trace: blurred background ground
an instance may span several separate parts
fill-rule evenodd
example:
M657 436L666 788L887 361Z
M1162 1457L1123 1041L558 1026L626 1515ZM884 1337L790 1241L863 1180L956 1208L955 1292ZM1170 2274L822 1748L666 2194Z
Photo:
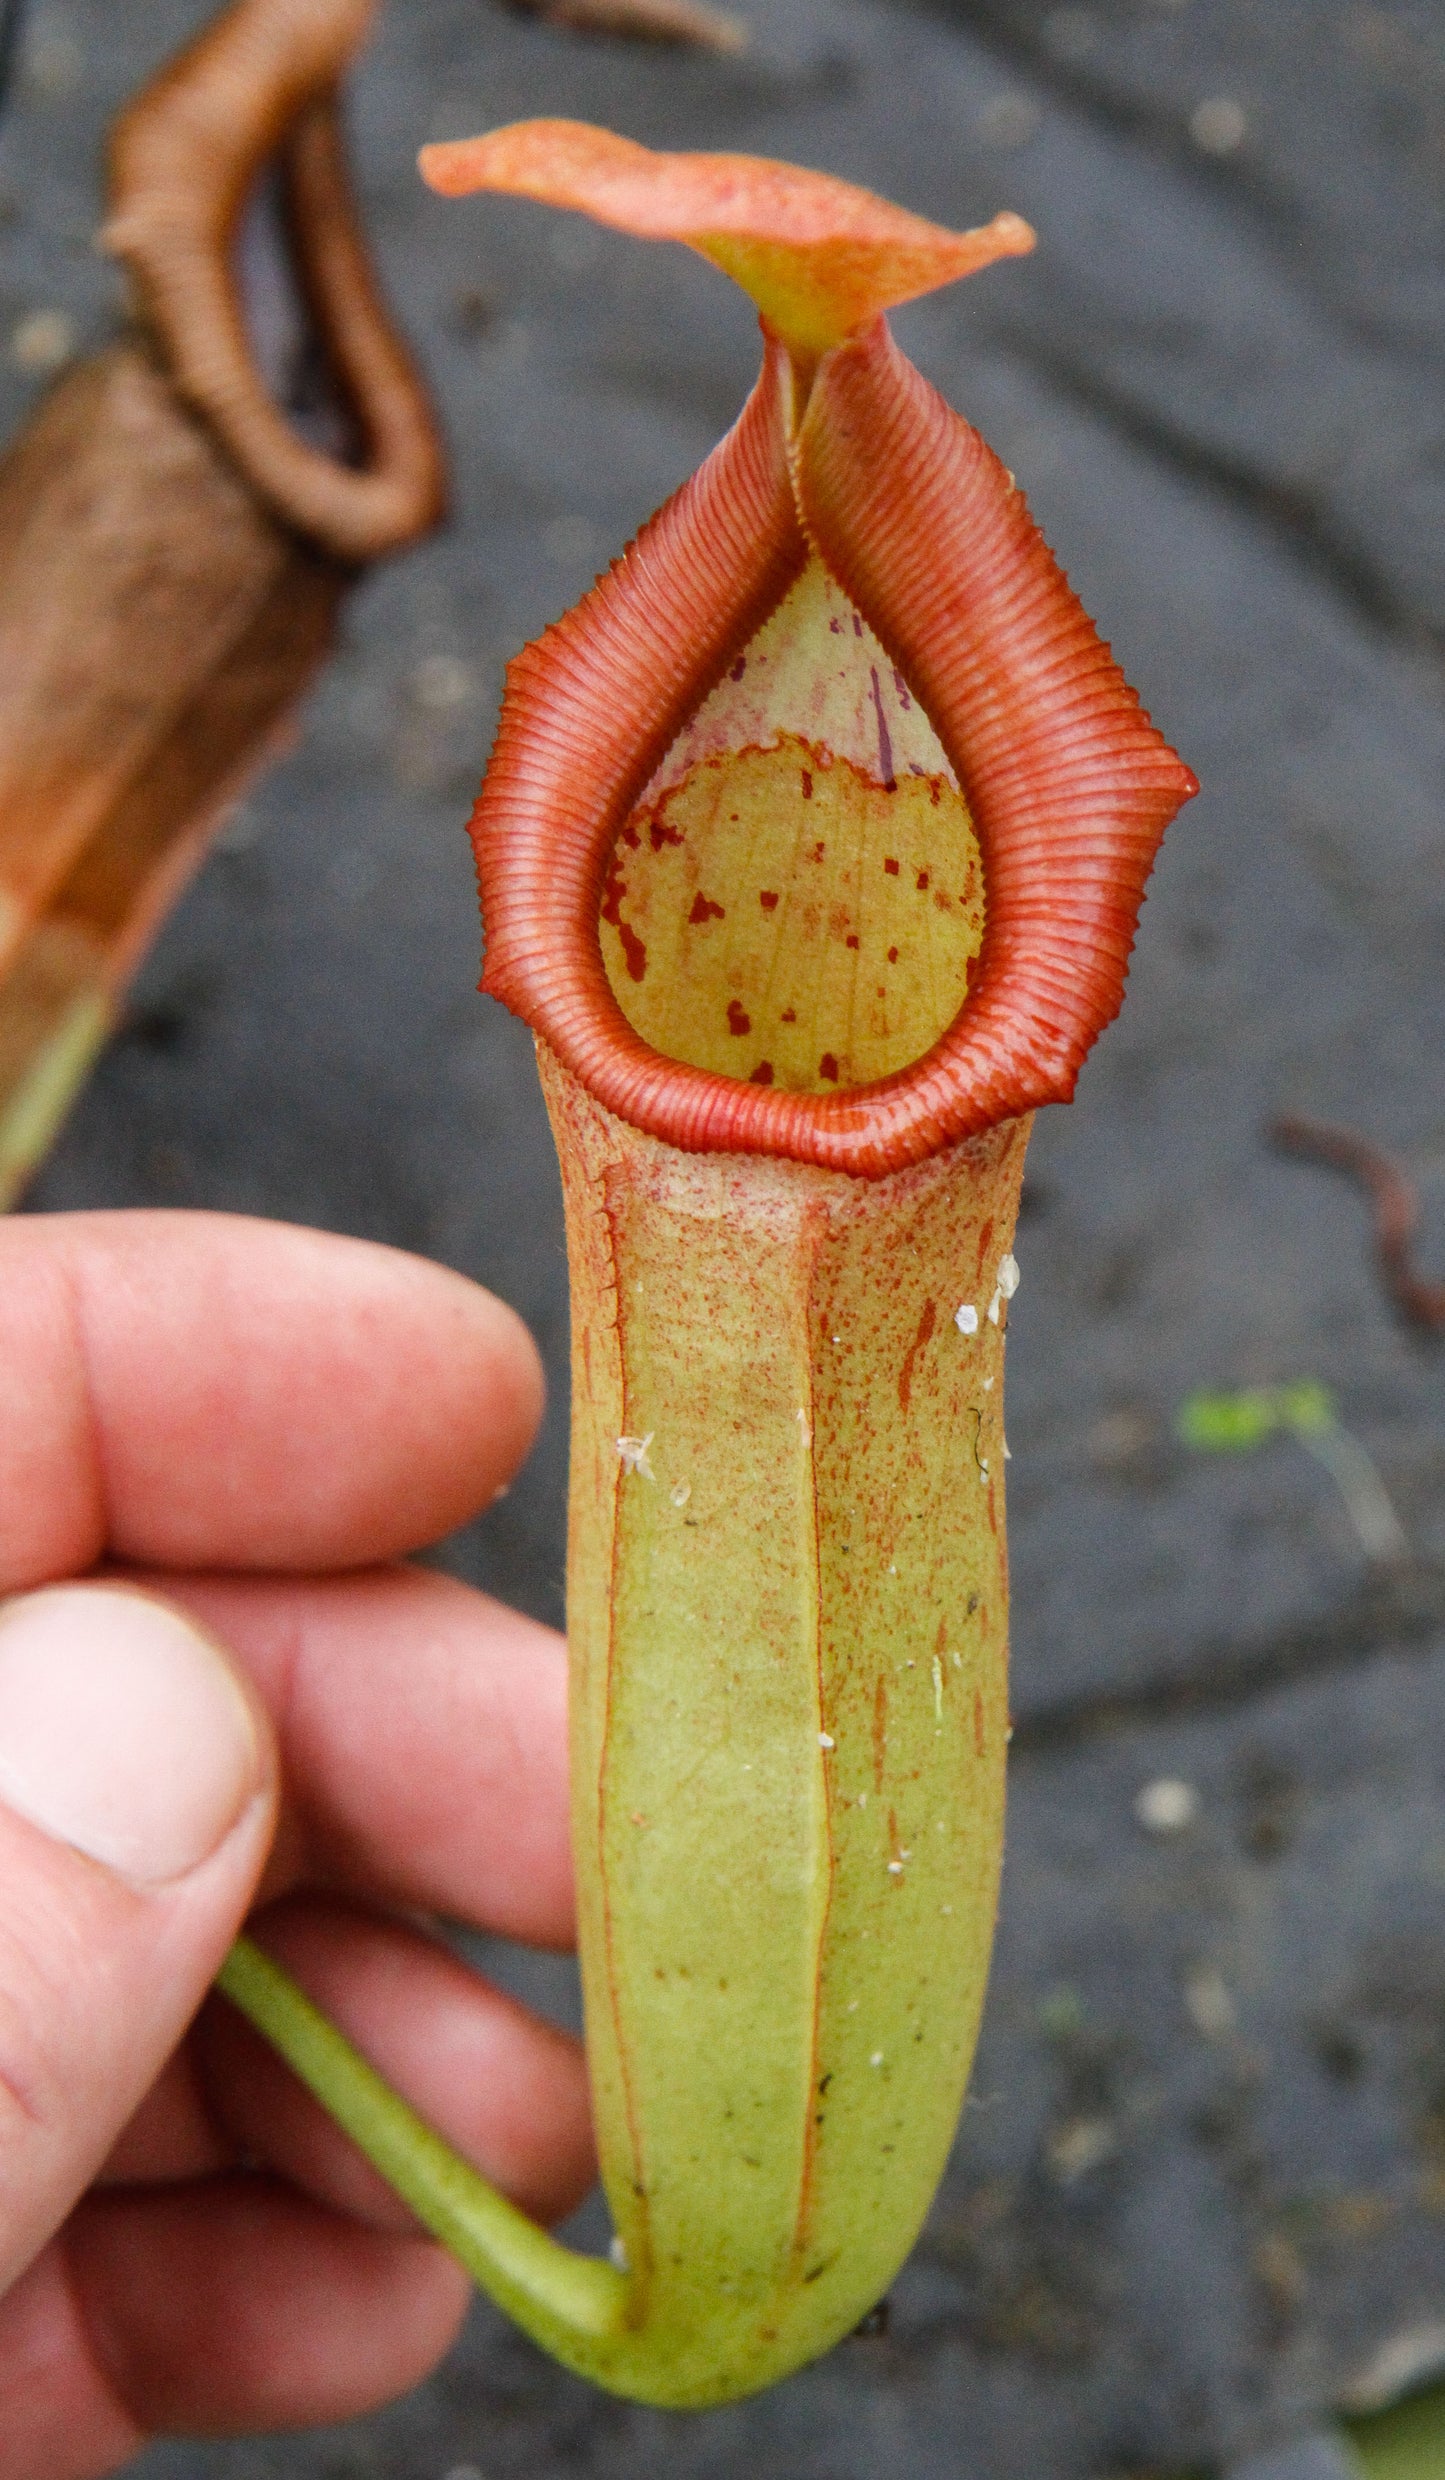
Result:
M725 428L751 380L757 345L745 302L702 264L516 205L442 205L414 177L416 144L533 112L584 115L656 144L740 147L828 167L956 225L1014 206L1039 227L1039 253L899 315L904 345L1001 452L1152 711L1204 779L1154 876L1125 1012L1031 1156L1009 1372L1017 1745L999 1958L972 2099L928 2237L896 2288L889 2339L858 2343L754 2405L682 2421L607 2402L558 2374L483 2308L435 2383L385 2417L317 2438L156 2449L143 2480L609 2480L655 2466L691 2480L1124 2480L1229 2466L1445 2363L1445 1426L1441 1349L1403 1329L1378 1290L1353 1192L1266 1149L1261 1127L1282 1106L1354 1122L1409 1161L1445 1255L1445 12L1436 0L1127 0L1052 9L1014 0L742 0L752 43L738 58L583 42L476 0L393 0L355 88L354 132L372 234L443 406L457 478L451 528L364 586L296 748L236 818L161 942L31 1204L220 1206L353 1230L443 1258L496 1287L533 1322L553 1372L548 1431L514 1494L444 1554L450 1565L550 1619L561 1617L566 1284L556 1182L525 1035L474 991L477 939L463 818L486 750L506 655L562 608ZM118 101L201 19L197 0L48 0L34 9L0 157L0 428L17 424L52 368L111 329L117 280L92 250L99 134ZM1329 1477L1286 1439L1235 1459L1187 1455L1171 1424L1191 1389L1321 1379L1382 1472L1412 1548L1396 1576L1372 1580ZM519 1988L566 2013L573 1990L559 1964L491 1957ZM1140 1794L1163 1780L1191 1787L1171 1832L1141 1823Z

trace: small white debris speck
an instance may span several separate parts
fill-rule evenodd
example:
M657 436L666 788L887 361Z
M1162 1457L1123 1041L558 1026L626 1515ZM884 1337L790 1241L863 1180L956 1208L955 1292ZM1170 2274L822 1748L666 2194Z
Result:
M669 1495L672 1504L679 1509L687 1504L691 1496L691 1484L686 1481L680 1481L671 1488Z
M1068 2121L1054 2130L1048 2142L1047 2150L1050 2167L1062 2185L1071 2185L1112 2158L1118 2149L1118 2134L1112 2123L1103 2117L1079 2117Z
M985 1392L991 1391L994 1383L993 1375L989 1375L982 1381L982 1391Z
M620 2271L627 2274L631 2269L629 2256L625 2243L620 2234L613 2234L609 2244L609 2256L612 2263Z
M1006 1437L1002 1442L1002 1456L1005 1461L1012 1460L1011 1451L1007 1443Z
M412 673L408 686L412 700L425 711L432 714L445 714L465 706L478 694L477 683L468 665L455 655L440 653L424 657Z
M812 1431L806 1412L802 1407L796 1411L795 1418L799 1427L801 1446L805 1452L812 1446Z
M616 1450L626 1473L638 1475L651 1481L656 1478L649 1461L649 1452L655 1433L649 1433L641 1438L623 1436L616 1439Z
M1002 1302L1012 1299L1017 1290L1020 1277L1017 1261L1010 1252L1001 1260L996 1277L996 1285L987 1313L989 1321L995 1325L1000 1323Z
M1183 1993L1185 2006L1192 2022L1204 2038L1214 2041L1226 2040L1236 2027L1236 2012L1232 1998L1220 1972L1213 1965L1202 1965L1191 1970L1186 1976Z
M1161 1837L1176 1835L1188 1829L1197 1820L1201 1805L1199 1792L1193 1784L1179 1779L1165 1777L1152 1780L1140 1790L1134 1802L1134 1814L1141 1827L1150 1834Z
M981 1459L979 1463L979 1477L981 1484L987 1485L990 1476L988 1460Z
M1196 107L1189 120L1189 130L1195 144L1207 154L1222 157L1234 152L1241 146L1248 132L1247 116L1241 105L1234 98L1219 96L1207 98Z
M65 311L55 308L41 308L23 316L10 333L9 354L12 364L26 376L44 376L52 374L74 356L78 340L75 324Z
M872 2053L869 2063L873 2067L880 2067L884 2062L884 2053L880 2051Z
M835 1748L836 1744L834 1737L825 1731L820 1731L818 1735L818 1742L820 1749L827 1751Z
M979 1315L976 1306L970 1303L965 1303L960 1305L955 1314L955 1323L960 1332L965 1335L977 1334L979 1327Z
M887 1869L890 1874L899 1875L903 1873L903 1861L894 1859L887 1864Z
M939 1657L934 1655L931 1666L933 1682L935 1711L937 1719L941 1722L943 1715L943 1698L944 1676L943 1666Z

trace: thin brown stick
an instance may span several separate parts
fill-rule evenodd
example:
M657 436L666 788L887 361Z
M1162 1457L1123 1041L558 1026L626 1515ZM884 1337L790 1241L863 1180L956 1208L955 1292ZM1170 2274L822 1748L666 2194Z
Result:
M1274 1143L1285 1151L1323 1162L1350 1175L1366 1190L1374 1206L1374 1249L1383 1283L1403 1315L1413 1323L1433 1332L1445 1331L1445 1282L1432 1282L1418 1275L1411 1261L1411 1248L1420 1223L1420 1204L1416 1185L1388 1153L1355 1131L1287 1113L1274 1119L1269 1132Z
M351 187L343 128L336 97L328 94L299 116L281 153L287 221L305 296L332 368L364 425L370 470L362 476L338 467L345 484L366 484L370 497L353 496L347 505L366 524L392 528L390 547L426 530L442 513L446 486L443 454L425 387L385 308Z
M375 0L241 0L184 50L120 117L111 144L111 211L102 238L132 268L143 311L183 395L203 413L249 482L288 523L341 559L359 563L398 546L433 523L443 504L443 460L423 383L374 286L351 195L336 115L335 84L370 27ZM298 256L338 372L354 398L370 462L355 470L309 446L293 432L270 395L251 350L231 260L236 227L259 167L279 151L285 158Z
M518 11L578 33L692 47L726 54L741 51L749 40L748 29L737 17L696 0L511 0Z

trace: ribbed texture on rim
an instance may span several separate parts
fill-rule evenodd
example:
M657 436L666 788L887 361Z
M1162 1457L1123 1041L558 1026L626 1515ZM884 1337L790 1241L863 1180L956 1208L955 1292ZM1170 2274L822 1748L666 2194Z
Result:
M759 1152L867 1177L881 1176L1041 1103L1067 1099L1092 1041L1118 1010L1144 885L1165 827L1197 783L1152 725L1063 576L999 460L897 351L881 318L821 361L795 458L795 484L816 546L920 698L962 783L983 848L987 913L984 945L961 1013L924 1058L885 1080L833 1096L768 1089L665 1059L642 1042L616 1006L601 960L598 925L602 880L617 833L681 725L785 591L807 554L792 495L782 414L788 367L775 343L737 427L582 603L512 664L497 746L473 820L488 944L484 988L519 1013L598 1100L626 1121L687 1151Z
M471 820L486 936L484 987L530 1024L598 1097L631 1119L619 1092L657 1092L692 1074L650 1051L626 1023L607 982L599 947L600 886L616 835L663 755L731 658L779 601L807 557L789 483L780 394L787 381L786 358L774 345L738 423L693 477L660 510L598 584L510 665L497 743ZM664 1134L665 1097L641 1123Z
M868 1139L887 1168L1031 1107L1068 1099L1092 1042L1118 1011L1145 884L1165 828L1198 782L1152 724L1059 568L1001 462L900 353L881 319L822 362L803 428L796 473L803 512L826 560L918 695L958 773L981 842L986 896L986 934L965 1007L925 1059L867 1091Z

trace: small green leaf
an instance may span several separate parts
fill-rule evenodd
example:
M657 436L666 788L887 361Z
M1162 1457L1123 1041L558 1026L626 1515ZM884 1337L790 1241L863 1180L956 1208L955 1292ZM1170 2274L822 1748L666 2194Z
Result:
M1241 1453L1253 1451L1281 1426L1275 1390L1211 1391L1195 1390L1182 1404L1176 1419L1176 1432L1184 1445L1211 1453Z
M1176 1417L1176 1432L1182 1443L1205 1453L1249 1453L1283 1429L1306 1440L1339 1427L1335 1402L1330 1390L1316 1379L1301 1379L1277 1386L1234 1390L1196 1390L1185 1399Z
M1338 1426L1338 1415L1335 1400L1330 1390L1317 1380L1303 1379L1275 1389L1280 1424L1302 1436L1307 1437Z

